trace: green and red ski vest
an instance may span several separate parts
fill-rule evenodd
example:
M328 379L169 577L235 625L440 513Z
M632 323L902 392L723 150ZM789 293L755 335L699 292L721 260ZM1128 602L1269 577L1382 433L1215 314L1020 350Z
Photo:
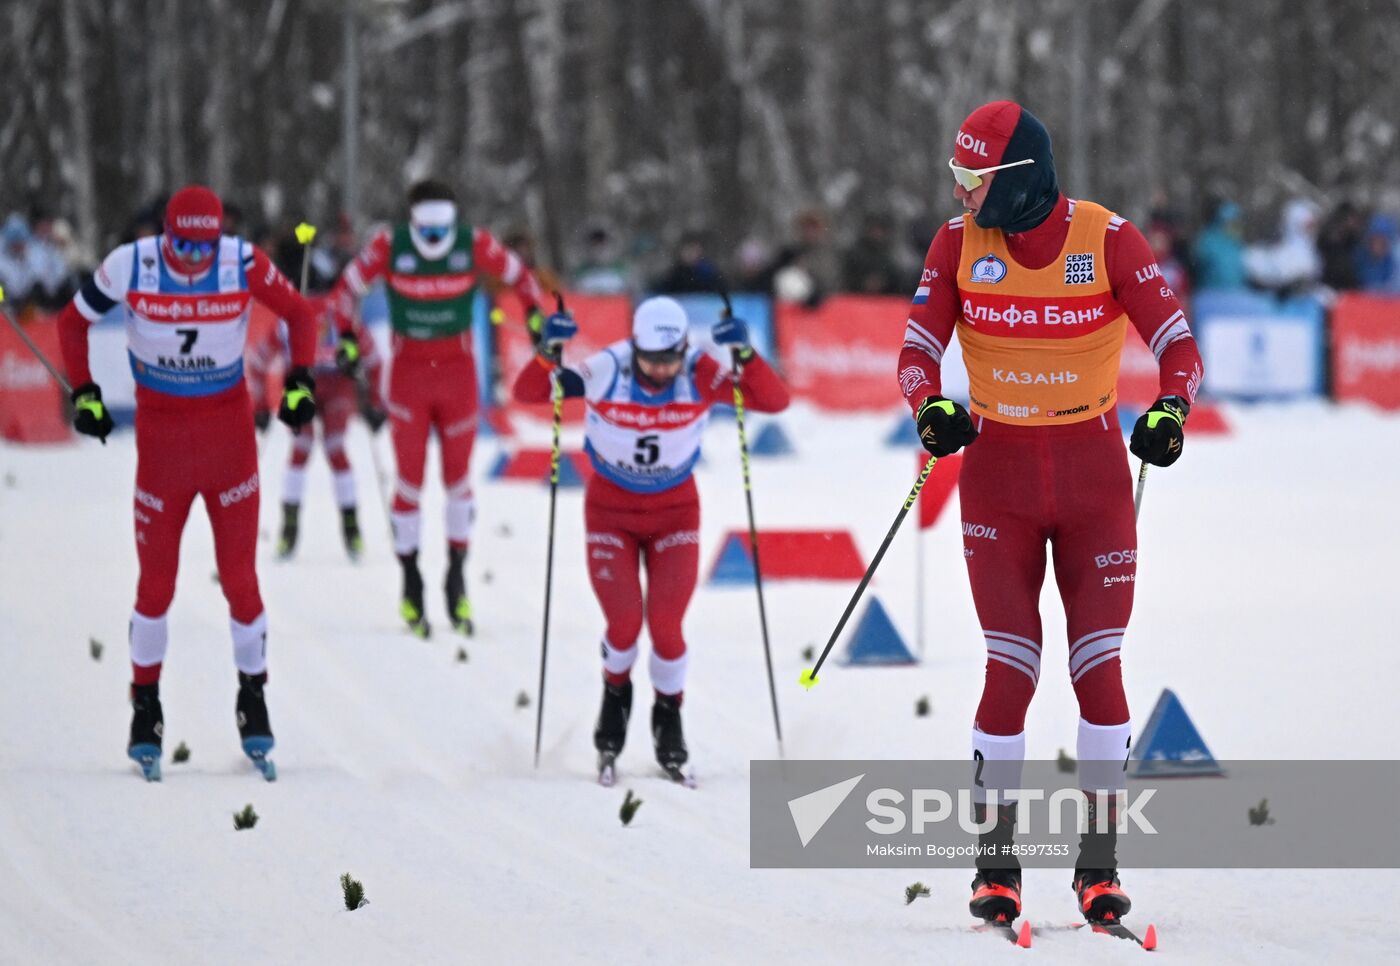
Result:
M470 329L478 279L473 264L474 231L470 225L459 223L453 248L442 258L433 260L424 259L413 244L407 223L395 226L392 234L386 282L390 320L393 331L412 339L433 339L458 335Z

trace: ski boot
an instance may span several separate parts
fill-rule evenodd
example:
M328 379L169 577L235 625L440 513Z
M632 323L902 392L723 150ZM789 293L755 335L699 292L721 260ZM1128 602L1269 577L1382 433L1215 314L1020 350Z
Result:
M236 703L236 717L243 749L245 753L269 782L275 780L276 772L274 764L266 755L275 747L263 690L267 680L266 671L255 675L238 672L239 688Z
M979 869L972 881L972 894L969 904L969 910L973 916L991 923L1010 923L1021 914L1021 872L1017 869L1006 869Z
M282 503L283 516L282 527L277 546L277 552L279 559L286 560L290 559L295 551L299 533L299 504Z
M973 916L990 923L1010 923L1021 913L1021 871L1019 861L1012 853L1017 809L1015 802L996 806L995 822L990 829L979 831L977 871L973 881L969 910ZM973 807L974 820L980 828L987 820L987 803L974 802Z
M611 785L614 777L614 764L624 745L632 706L633 692L631 680L618 685L605 682L602 703L594 733L594 741L598 754L599 782L605 785Z
M1131 900L1121 888L1116 869L1084 869L1076 868L1071 885L1077 896L1081 913L1090 923L1110 923L1120 921L1131 909Z
M348 556L352 562L358 562L363 550L363 542L357 518L357 509L353 506L341 508L341 527L343 540Z
M403 588L400 606L400 614L414 635L425 640L430 637L431 630L425 616L424 591L422 577L417 564L417 552L398 555L403 572Z
M128 756L139 765L147 781L159 781L161 777L160 759L162 750L163 726L163 712L159 696L159 684L141 685L132 684L130 691L133 713L129 737Z
M469 637L474 633L471 604L466 594L464 568L467 552L465 548L449 547L449 564L445 584L447 610L453 629L457 632Z
M652 732L656 757L663 770L675 781L693 786L692 780L681 770L688 759L688 751L685 743L680 712L681 696L657 694L652 711Z

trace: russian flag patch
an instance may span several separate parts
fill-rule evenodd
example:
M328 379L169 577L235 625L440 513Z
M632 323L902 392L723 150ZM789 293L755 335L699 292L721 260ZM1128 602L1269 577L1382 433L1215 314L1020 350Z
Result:
M922 286L917 289L912 303L916 305L927 304L931 289L927 286Z

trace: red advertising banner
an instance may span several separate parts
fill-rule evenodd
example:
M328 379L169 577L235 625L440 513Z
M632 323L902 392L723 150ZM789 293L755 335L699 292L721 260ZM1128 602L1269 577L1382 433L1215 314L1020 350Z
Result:
M1157 400L1160 394L1160 376L1158 361L1134 328L1129 327L1126 333L1121 359L1118 383L1118 405L1136 409L1145 409Z
M0 436L15 442L48 443L67 441L73 436L64 412L63 392L42 364L9 325L0 323ZM49 317L41 317L22 324L27 335L56 367L62 366L56 321Z
M565 294L566 307L579 325L578 335L565 347L565 363L579 362L616 341L629 337L631 326L631 302L626 296ZM508 319L494 329L503 388L507 407L512 411L544 420L551 419L551 407L547 405L521 406L510 401L510 390L518 374L532 359L535 351L523 322L524 312L512 292L502 293L500 304ZM582 419L583 407L581 401L574 400L565 404L565 421L574 422Z
M775 320L783 368L793 395L827 409L850 410L886 410L904 405L896 377L897 359L903 340L910 300L895 296L833 296L815 310L788 303L777 303Z
M960 472L962 455L957 453L939 459L919 495L919 528L924 529L934 527L956 489ZM928 459L928 454L920 448L916 458L917 471L921 474Z
M1337 401L1366 401L1384 409L1400 409L1400 297L1345 293L1340 296L1333 310L1331 322L1333 393Z

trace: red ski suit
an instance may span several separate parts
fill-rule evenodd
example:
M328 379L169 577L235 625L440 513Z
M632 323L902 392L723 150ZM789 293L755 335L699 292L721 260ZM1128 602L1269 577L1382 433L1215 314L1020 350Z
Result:
M88 326L118 305L124 306L132 368L136 378L136 441L138 458L133 509L140 574L130 632L137 684L156 680L166 647L165 615L174 596L181 535L195 496L202 497L211 523L221 588L229 604L238 669L254 675L265 670L265 621L255 568L260 484L251 403L243 372L249 299L257 299L288 321L293 365L310 366L314 358L315 322L313 311L261 250L237 237L223 236L214 265L191 277L170 267L159 236L118 247L60 314L58 322L63 358L70 380L76 387L92 381L88 360Z
M675 695L684 691L687 651L681 625L698 580L700 502L692 471L710 406L733 401L733 376L711 357L692 350L679 376L664 390L651 392L634 379L630 342L619 342L574 368L558 368L540 355L517 376L512 394L521 403L549 402L555 376L562 382L566 397L585 397L588 407L586 447L595 468L585 491L586 550L590 579L607 624L603 645L605 675L612 684L627 680L637 655L636 643L645 617L653 647L649 676L657 693ZM756 354L744 367L738 383L747 407L760 412L779 412L789 404L788 391L771 367ZM647 589L644 597L639 576L642 561L647 569Z
M440 444L443 483L447 492L446 525L448 541L453 548L465 549L469 543L475 512L468 472L478 421L478 381L469 329L443 336L417 330L394 314L395 295L442 307L446 313L469 311L482 276L493 276L512 286L529 311L542 299L539 284L520 258L483 229L462 225L458 229L468 241L463 251L453 253L464 265L449 275L422 275L393 263L416 260L412 251L394 255L394 238L406 229L381 229L343 272L330 297L343 332L349 327L356 302L381 278L390 289L393 334L388 389L388 407L398 475L392 509L396 552L402 555L417 551L421 527L419 508L429 432L435 430Z
M1118 726L1128 721L1119 654L1131 611L1138 555L1131 480L1116 409L1115 382L1123 332L1130 323L1159 360L1161 394L1193 400L1202 376L1201 359L1180 306L1141 233L1129 222L1100 208L1061 197L1044 223L1015 235L981 228L960 216L941 226L930 248L899 358L898 379L911 408L941 391L940 363L956 324L972 384L970 415L982 435L967 448L960 475L964 551L975 604L988 649L985 685L974 728L993 737L1018 735L1038 680L1043 642L1038 604L1050 544L1068 623L1069 666L1083 721L1091 726Z
M380 386L382 366L376 344L370 333L357 323L354 328L361 352L360 363L365 376L363 392L357 380L344 375L337 366L336 355L338 329L324 297L307 298L316 313L318 327L315 363L312 369L316 384L317 418L293 437L288 469L284 478L283 503L298 505L302 502L306 466L316 439L316 428L319 424L322 447L333 474L338 506L342 508L354 507L356 503L352 470L344 438L351 418L364 405L382 409ZM276 404L268 390L268 380L281 368L288 351L288 335L285 322L280 322L256 345L249 357L247 371L255 410L272 408Z

